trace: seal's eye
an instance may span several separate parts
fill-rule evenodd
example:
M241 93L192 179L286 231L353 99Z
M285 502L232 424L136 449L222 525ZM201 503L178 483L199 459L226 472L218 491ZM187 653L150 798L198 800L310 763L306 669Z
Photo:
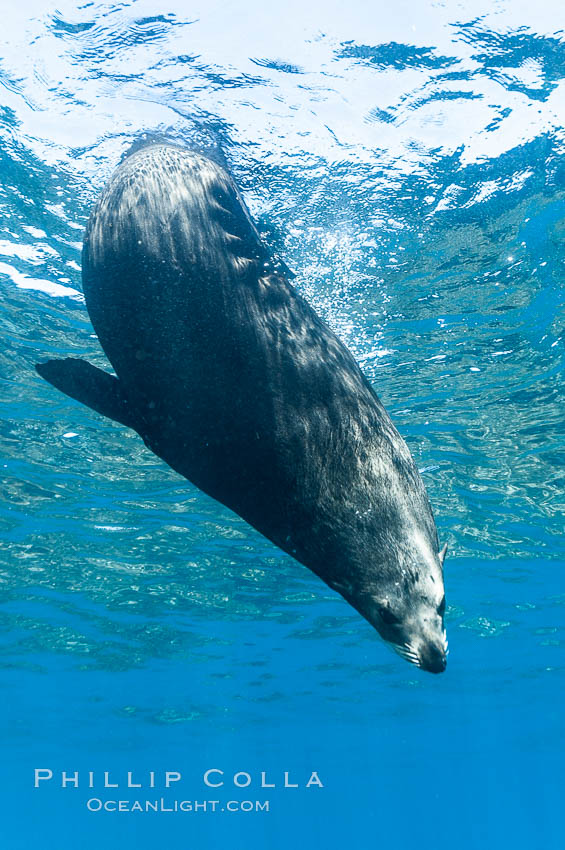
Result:
M446 607L446 603L445 596L444 596L437 609L438 614L442 617L444 616Z
M380 606L378 610L380 618L382 619L385 624L392 625L400 623L400 619L394 614L388 606Z

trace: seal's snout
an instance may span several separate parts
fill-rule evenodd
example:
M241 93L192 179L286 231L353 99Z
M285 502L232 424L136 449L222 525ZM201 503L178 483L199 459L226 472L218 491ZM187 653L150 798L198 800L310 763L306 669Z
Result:
M421 669L433 673L442 673L446 669L447 663L446 653L443 647L431 643L422 648L419 655L419 660Z

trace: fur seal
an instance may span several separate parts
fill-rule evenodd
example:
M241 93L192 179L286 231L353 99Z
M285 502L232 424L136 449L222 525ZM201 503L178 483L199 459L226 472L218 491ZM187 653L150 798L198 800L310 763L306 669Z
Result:
M79 359L53 360L36 366L40 375L63 392L104 415L136 430L150 449L184 477L235 512L342 595L401 656L426 671L438 673L445 669L447 648L444 626L443 550L439 551L437 531L423 482L406 445L351 353L288 281L289 271L271 260L232 177L210 158L172 144L146 146L126 158L115 172L92 213L85 233L82 266L84 295L94 328L117 378Z

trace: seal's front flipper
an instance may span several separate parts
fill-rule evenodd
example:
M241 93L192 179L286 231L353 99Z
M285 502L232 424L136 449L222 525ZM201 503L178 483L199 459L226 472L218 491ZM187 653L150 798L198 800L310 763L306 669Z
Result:
M45 363L37 364L36 369L40 376L57 388L74 399L90 407L97 412L131 428L135 428L133 417L119 380L111 375L83 360L70 358L62 360L51 360Z

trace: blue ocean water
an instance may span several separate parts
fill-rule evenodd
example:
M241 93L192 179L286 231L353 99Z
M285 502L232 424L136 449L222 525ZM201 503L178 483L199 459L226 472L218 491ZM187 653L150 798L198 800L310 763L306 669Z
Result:
M239 848L368 847L551 850L562 848L565 658L563 559L564 468L565 44L562 9L558 1L466 0L456 3L288 3L132 0L118 3L31 0L2 9L0 40L0 279L3 302L2 376L1 635L1 848ZM37 377L33 363L54 356L79 356L105 366L81 296L80 238L91 207L122 155L143 134L222 151L269 246L296 272L295 284L352 349L411 448L427 484L442 542L450 543L446 571L449 666L441 677L423 673L390 653L367 623L314 576L150 454L136 435L60 395ZM87 800L161 799L269 801L270 811L92 812ZM226 786L207 789L201 777L210 768L224 770ZM79 787L61 787L61 772L79 772ZM183 774L171 790L162 788L165 769ZM236 789L230 779L238 771L252 776L250 786ZM34 788L35 768L53 771L53 779ZM314 770L325 786L303 787ZM143 789L124 788L128 770ZM118 790L100 787L105 770Z

